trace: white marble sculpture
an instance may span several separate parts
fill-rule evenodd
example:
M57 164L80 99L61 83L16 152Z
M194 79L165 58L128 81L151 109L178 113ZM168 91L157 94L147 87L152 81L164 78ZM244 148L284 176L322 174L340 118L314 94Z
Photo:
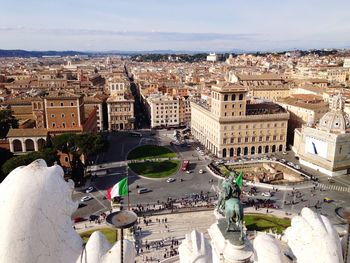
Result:
M77 208L79 204L72 201L73 182L65 182L63 178L63 169L59 166L47 167L44 160L37 160L27 166L20 167L12 171L0 185L0 213L1 217L0 230L0 262L13 263L68 263L72 262L97 263L118 262L120 257L120 241L112 248L101 233L94 233L83 252L83 241L72 227L71 215ZM135 253L132 242L124 240L124 253L128 263L134 262Z
M212 248L209 241L205 238L203 233L200 233L194 229L191 234L186 234L185 240L181 244L179 247L180 263L190 263L194 262L199 263L209 263L213 262L212 255Z

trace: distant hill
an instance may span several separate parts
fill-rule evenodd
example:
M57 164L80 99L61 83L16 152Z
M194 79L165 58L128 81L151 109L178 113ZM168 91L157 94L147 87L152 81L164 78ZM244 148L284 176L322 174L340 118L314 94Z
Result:
M0 57L33 57L52 56L65 56L84 55L88 55L90 54L86 52L72 51L36 51L16 50L6 50L0 49Z

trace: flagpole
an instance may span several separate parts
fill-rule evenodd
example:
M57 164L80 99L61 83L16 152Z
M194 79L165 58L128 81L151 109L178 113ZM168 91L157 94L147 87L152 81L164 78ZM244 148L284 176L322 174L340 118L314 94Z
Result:
M130 204L129 189L129 171L128 173L129 169L127 164L126 172L127 170L127 188L128 190L127 195L128 209L129 211L130 209Z

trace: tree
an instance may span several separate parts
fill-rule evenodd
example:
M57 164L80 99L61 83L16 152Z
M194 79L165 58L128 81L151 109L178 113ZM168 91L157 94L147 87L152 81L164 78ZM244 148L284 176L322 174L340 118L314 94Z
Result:
M3 164L13 156L13 152L12 154L9 150L2 148L0 148L0 168L1 168ZM3 173L0 169L0 182L4 180L2 179L5 179L6 175L7 174Z
M11 110L0 110L0 138L5 138L10 128L18 128L18 121L12 114Z

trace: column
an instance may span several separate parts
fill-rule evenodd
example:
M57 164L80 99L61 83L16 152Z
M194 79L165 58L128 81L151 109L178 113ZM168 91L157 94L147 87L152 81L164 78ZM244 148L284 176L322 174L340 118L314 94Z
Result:
M26 152L26 147L24 139L21 139L22 148L22 152Z
M38 140L37 139L33 139L34 143L34 151L38 151Z
M10 149L10 150L13 154L14 150L13 141L11 138L9 141Z

